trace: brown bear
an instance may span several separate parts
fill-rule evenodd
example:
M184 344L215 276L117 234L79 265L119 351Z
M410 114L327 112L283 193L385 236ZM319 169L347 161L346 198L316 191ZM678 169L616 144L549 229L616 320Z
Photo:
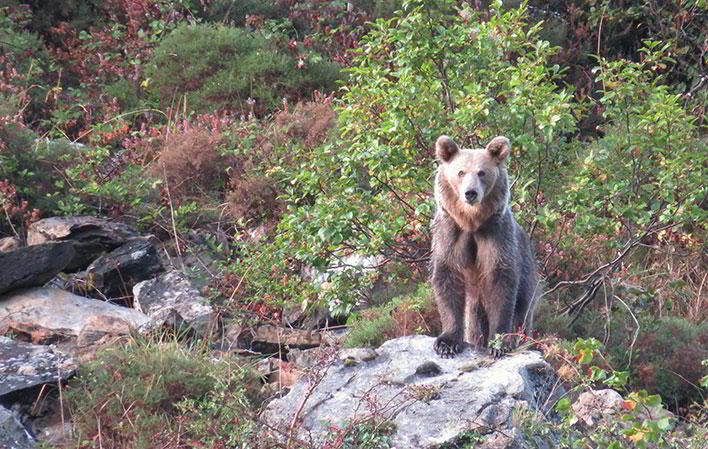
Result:
M495 334L504 334L516 330L528 332L531 328L533 311L538 283L535 260L528 235L514 219L509 204L509 182L505 164L511 149L510 141L505 137L496 137L483 149L460 149L454 141L445 135L436 141L436 154L439 164L436 176L434 192L437 208L432 227L432 286L443 326L442 333L435 341L435 350L441 357L452 357L463 349L464 343L484 347Z

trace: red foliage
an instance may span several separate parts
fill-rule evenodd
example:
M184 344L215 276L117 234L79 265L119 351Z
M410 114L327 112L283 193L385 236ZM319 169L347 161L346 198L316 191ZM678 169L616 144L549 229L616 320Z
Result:
M16 187L7 180L0 181L0 208L3 212L3 215L11 227L13 222L16 222L25 228L30 224L40 219L40 212L37 208L29 209L29 203L25 200L20 200L17 195Z

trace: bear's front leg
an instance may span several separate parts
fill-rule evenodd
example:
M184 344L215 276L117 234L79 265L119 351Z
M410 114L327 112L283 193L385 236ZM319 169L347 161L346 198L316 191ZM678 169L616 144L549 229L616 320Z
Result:
M513 329L514 315L516 306L518 285L518 278L512 271L504 270L500 270L494 273L493 279L488 282L485 289L482 300L484 309L488 320L488 339L492 339L497 334L501 335L510 333ZM489 345L488 340L484 344Z
M434 349L437 354L444 358L449 358L462 351L464 347L463 336L465 297L464 284L460 275L442 263L436 262L433 268L432 282L433 290L442 324L442 334L435 340Z

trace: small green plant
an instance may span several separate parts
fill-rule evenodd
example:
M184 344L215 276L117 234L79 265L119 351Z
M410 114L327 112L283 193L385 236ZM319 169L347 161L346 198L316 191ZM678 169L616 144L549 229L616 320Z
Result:
M440 446L436 447L436 449L473 449L485 441L486 437L478 431L474 430L469 430L461 434L452 442L444 444Z
M354 421L347 423L340 428L334 426L330 427L330 432L325 438L323 449L387 449L391 447L390 437L395 430L395 425L391 422L387 420L367 419L363 421Z

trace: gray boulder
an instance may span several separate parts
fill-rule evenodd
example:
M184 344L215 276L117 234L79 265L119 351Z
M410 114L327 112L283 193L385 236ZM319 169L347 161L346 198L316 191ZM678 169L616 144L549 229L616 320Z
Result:
M90 295L103 299L126 299L132 297L132 289L137 283L152 278L164 270L153 241L153 237L133 238L110 252L98 258L92 262L81 276L95 293Z
M148 322L148 317L136 310L111 304L107 302L75 295L65 291L53 288L35 288L17 292L0 297L0 321L10 321L24 323L31 323L44 329L78 337L87 326L91 327L97 318L103 316L127 321L131 327L138 328Z
M486 443L476 447L518 447L512 423L512 410L516 407L526 407L536 410L545 410L552 405L556 375L539 353L527 351L496 360L468 349L454 359L442 359L433 352L434 337L410 336L389 341L376 350L364 349L342 350L335 354L327 365L321 361L310 369L310 374L296 383L289 394L270 403L261 416L266 428L279 429L272 436L287 435L292 423L297 420L294 437L316 448L321 446L330 424L343 429L348 423L363 421L374 416L391 421L395 428L391 443L394 448L426 449L454 443L466 432L475 430L486 435Z
M69 241L59 243L49 243L35 246L19 248L8 252L0 252L0 295L12 290L42 285L50 280L58 273L63 270L73 258L75 253L73 246Z
M76 370L76 365L72 359L64 355L55 353L50 347L15 341L9 338L0 336L0 398L10 393L43 384L57 382L69 378Z
M27 245L36 245L54 241L73 241L76 250L76 254L67 267L67 271L71 272L83 269L92 261L102 254L118 247L128 240L139 236L138 232L129 226L124 224L89 216L77 216L73 217L53 217L40 220L30 225L27 231Z
M184 326L188 326L201 336L209 336L215 329L215 321L216 315L214 309L184 275L178 271L171 271L152 279L138 283L133 288L134 308L150 317L152 327L168 326L178 328Z
M34 447L34 440L12 412L1 406L0 407L0 448L7 449L30 449Z

